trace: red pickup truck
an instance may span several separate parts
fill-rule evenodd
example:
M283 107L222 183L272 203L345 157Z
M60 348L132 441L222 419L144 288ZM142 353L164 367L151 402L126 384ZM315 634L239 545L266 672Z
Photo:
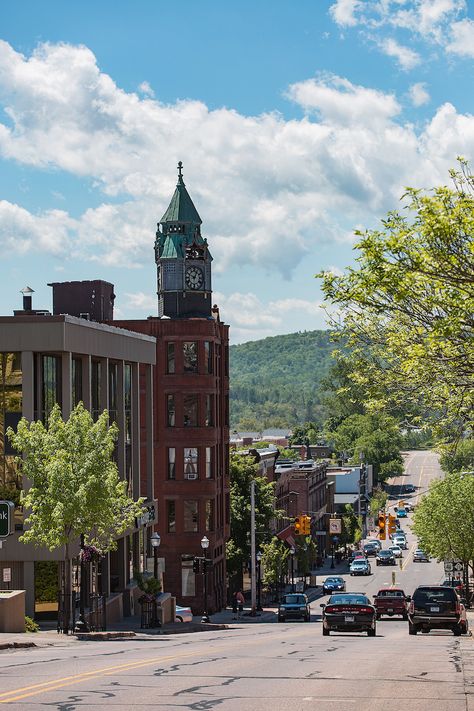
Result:
M376 609L376 616L378 620L383 615L391 616L398 615L402 616L404 620L408 619L408 603L411 599L410 596L406 596L403 590L398 588L384 588L379 590L377 594L374 598L374 606Z

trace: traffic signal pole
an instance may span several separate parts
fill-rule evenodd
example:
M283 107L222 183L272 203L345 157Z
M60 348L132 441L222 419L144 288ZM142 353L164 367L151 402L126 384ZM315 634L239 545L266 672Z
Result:
M250 614L252 617L256 616L256 553L255 530L255 480L252 480L250 484L251 514L251 582L251 609Z

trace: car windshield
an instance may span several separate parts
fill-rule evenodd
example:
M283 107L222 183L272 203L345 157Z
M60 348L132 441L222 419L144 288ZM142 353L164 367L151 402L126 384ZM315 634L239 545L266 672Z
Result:
M329 577L331 578L327 578L325 582L328 583L335 584L339 584L343 582L343 579L338 577Z
M282 602L285 604L297 604L302 605L306 604L306 600L304 595L290 594L284 597Z
M392 556L392 551L388 550L383 550L379 552L379 556L382 557L389 557L391 554Z
M369 605L370 602L366 596L361 594L341 594L334 596L330 596L328 604L333 605Z

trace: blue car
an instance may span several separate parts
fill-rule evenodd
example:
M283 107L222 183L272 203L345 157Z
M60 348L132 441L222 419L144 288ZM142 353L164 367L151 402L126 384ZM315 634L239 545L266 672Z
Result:
M323 594L330 594L333 592L344 592L346 588L344 578L332 576L327 578L323 583Z
M399 518L403 518L407 517L407 513L406 509L402 508L398 508L397 513L397 517Z

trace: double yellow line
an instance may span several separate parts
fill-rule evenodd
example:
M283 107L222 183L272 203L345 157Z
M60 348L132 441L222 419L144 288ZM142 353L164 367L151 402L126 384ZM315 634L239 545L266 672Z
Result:
M40 683L0 693L0 704L15 702L38 694L52 691L85 681L117 673L129 671L175 659L177 655L171 655L169 656L164 656L122 664L82 673ZM196 652L179 655L181 658L194 656L198 653ZM87 659L82 660L87 663Z

